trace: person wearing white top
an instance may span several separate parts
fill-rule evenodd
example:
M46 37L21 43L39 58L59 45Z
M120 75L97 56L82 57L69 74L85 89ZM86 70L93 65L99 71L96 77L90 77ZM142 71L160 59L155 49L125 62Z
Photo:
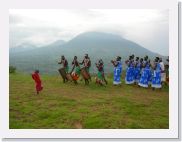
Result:
M163 63L162 58L160 58L160 62L161 74L161 79L162 85L166 80L166 76L164 62Z

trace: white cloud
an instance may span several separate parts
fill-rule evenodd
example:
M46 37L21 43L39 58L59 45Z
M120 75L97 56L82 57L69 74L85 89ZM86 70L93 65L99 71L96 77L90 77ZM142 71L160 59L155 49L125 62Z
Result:
M162 54L164 55L168 55L168 10L136 9L106 9L74 10L64 10L66 9L58 10L23 10L15 10L11 9L10 12L10 42L12 46L18 45L24 42L31 42L40 46L50 43L59 39L62 39L67 41L71 39L75 36L83 32L90 31L99 31L116 33L143 46L148 49Z

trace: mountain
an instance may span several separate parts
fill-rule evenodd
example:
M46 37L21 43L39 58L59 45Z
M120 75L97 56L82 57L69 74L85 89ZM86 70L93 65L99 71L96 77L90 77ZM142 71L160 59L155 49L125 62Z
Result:
M85 53L88 53L92 61L92 65L91 72L96 72L95 63L98 59L102 58L105 64L105 68L106 72L110 72L113 70L113 66L111 65L110 60L115 58L117 55L121 56L123 61L127 59L129 55L134 54L139 57L143 57L147 54L152 60L156 56L161 56L158 54L150 51L136 43L132 41L126 39L118 35L108 33L96 32L87 32L79 35L67 42L57 41L49 45L31 50L22 52L14 53L10 53L10 65L16 66L20 71L26 72L30 72L35 69L39 69L43 73L49 73L53 74L57 73L57 69L61 67L57 63L61 56L61 55L65 55L68 61L71 68L71 62L74 56L77 56L79 61L81 62Z
M36 48L38 48L34 45L29 43L23 43L23 44L13 47L10 48L9 52L11 53L15 53L27 51L32 50Z
M67 42L63 40L58 40L46 46L47 47L56 47L61 46Z

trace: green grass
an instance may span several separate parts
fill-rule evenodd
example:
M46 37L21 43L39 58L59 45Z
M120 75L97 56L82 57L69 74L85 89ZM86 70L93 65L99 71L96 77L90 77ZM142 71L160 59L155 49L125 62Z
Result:
M39 95L35 95L34 82L29 75L17 73L15 74L10 74L10 83L9 122L10 129L47 129L78 128L116 128L133 128L135 129L140 128L155 129L153 128L165 129L169 129L169 93L167 85L161 90L156 90L154 91L150 88L147 89L138 87L134 85L125 85L123 82L121 87L112 85L112 77L107 77L109 84L105 87L96 85L93 80L89 86L85 86L83 81L76 85L70 82L70 83L63 84L60 76L52 76L44 75L42 78L44 89Z

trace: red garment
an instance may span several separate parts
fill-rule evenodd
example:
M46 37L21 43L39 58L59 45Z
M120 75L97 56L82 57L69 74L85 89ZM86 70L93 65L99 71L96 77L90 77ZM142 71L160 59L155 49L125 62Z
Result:
M35 72L33 75L32 73L32 77L36 84L36 88L37 92L41 91L43 88L41 82L41 80L39 74Z

